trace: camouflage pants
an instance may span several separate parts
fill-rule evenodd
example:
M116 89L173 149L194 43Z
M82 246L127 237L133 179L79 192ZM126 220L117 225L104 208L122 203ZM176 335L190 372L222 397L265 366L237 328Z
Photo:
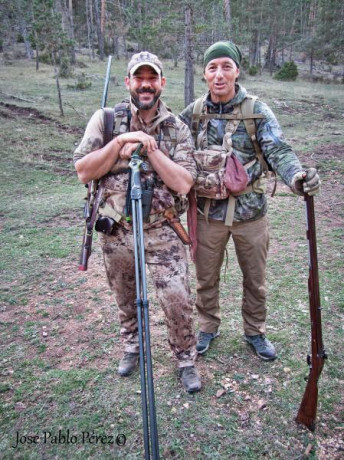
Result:
M196 341L193 325L192 315L193 311L190 296L190 289L188 281L188 267L185 247L174 232L168 225L165 224L158 228L151 228L144 231L145 255L146 262L155 287L158 300L164 312L168 331L168 339L170 347L178 361L178 368L193 365L196 355L195 345ZM133 234L130 230L118 225L113 236L99 234L104 258L105 267L110 288L114 292L119 311L120 333L124 351L129 352L138 352L139 348L138 335L137 310L135 303L136 293L135 267Z

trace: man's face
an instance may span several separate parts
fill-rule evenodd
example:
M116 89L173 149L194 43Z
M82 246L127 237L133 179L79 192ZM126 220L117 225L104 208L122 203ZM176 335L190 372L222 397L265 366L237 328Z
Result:
M232 99L235 95L235 83L240 71L235 62L230 57L223 57L214 59L207 64L204 71L204 77L207 82L211 95L212 101L216 103L225 103Z
M152 67L144 65L138 68L135 74L125 78L126 86L136 107L142 110L148 110L154 107L157 102L166 83L165 78L156 73Z

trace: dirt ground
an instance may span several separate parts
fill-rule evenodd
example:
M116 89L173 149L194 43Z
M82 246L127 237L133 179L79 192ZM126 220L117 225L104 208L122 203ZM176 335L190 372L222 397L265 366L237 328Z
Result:
M49 319L39 332L44 343L48 345L40 357L58 369L71 369L77 367L95 367L100 370L109 366L109 363L119 359L121 354L119 345L107 349L107 353L100 354L97 359L91 360L85 358L85 352L96 352L92 339L97 338L97 343L109 336L103 332L117 320L113 306L114 302L107 285L99 246L95 242L93 253L90 259L88 272L84 273L77 270L79 254L72 255L67 259L51 260L50 273L57 273L49 291L41 291L41 285L31 286L28 304L24 306L8 305L2 308L1 317L2 322L15 323L21 328L28 319L42 323L41 306L55 298L58 287L65 286L65 294L72 294L73 300L68 300L71 307L68 314L58 305L51 304L49 311ZM330 226L343 228L343 212L338 212L343 206L343 182L340 173L333 170L327 171L322 168L322 186L321 196L316 199L316 213L327 217ZM344 147L340 144L331 144L317 147L309 159L299 158L310 166L319 167L323 160L335 160L344 158ZM341 438L342 430L322 444L317 457L322 460L343 458L342 451L338 447L343 446ZM46 119L33 109L25 109L3 104L9 116L23 114L39 118L40 122L56 124L54 120ZM157 341L161 333L163 318L161 311L154 307L150 317L152 335ZM207 375L207 364L200 360L199 367L202 375ZM37 355L37 349L33 344L26 354L33 356ZM278 188L289 194L289 189L279 182ZM161 368L156 370L158 376L169 370ZM96 292L97 302L94 301L94 296L84 294ZM167 345L161 344L165 349L169 353ZM18 316L18 309L25 313ZM58 129L70 129L61 125ZM83 322L77 319L82 314ZM25 339L21 337L17 338L19 342ZM64 222L54 222L60 226ZM85 280L79 283L81 277ZM25 347L30 347L26 341ZM41 280L46 286L46 281Z

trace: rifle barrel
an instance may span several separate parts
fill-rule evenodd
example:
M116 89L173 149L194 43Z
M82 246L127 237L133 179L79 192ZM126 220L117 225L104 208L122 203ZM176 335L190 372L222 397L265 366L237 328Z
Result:
M111 65L112 57L111 54L108 58L108 61L106 74L104 88L102 100L101 104L101 108L104 108L106 105L108 90L109 83L110 77Z

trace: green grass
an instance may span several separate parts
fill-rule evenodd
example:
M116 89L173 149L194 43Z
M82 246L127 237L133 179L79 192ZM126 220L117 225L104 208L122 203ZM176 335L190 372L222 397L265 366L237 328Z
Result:
M100 104L106 63L92 62L82 57L88 68L75 70L75 74L85 72L93 84L85 92L67 88L75 79L61 80L65 117L59 115L52 69L43 65L37 74L33 63L18 61L9 66L1 66L0 116L3 129L0 194L0 218L2 242L0 248L1 291L0 306L0 431L1 457L5 459L85 459L139 459L143 457L143 445L139 372L124 381L115 373L120 354L119 331L115 302L107 286L96 234L89 272L77 272L83 226L82 207L85 189L77 180L72 163L72 152L81 137L87 119ZM161 457L165 459L299 459L310 443L314 447L308 458L340 459L342 445L343 413L342 386L344 379L342 367L343 319L342 208L343 143L340 136L344 95L342 86L302 83L282 83L264 76L245 79L243 83L251 93L257 94L274 109L287 137L306 165L315 161L323 180L323 193L316 200L316 212L324 343L329 356L320 379L317 429L315 435L295 425L294 419L303 394L308 369L306 358L310 345L307 283L308 271L303 199L292 196L280 183L276 196L269 199L271 236L268 269L268 335L278 348L279 360L266 364L255 357L242 339L241 298L241 276L232 245L228 244L228 269L222 268L221 289L222 324L220 337L215 340L207 354L198 360L204 387L199 394L189 395L182 391L168 345L165 323L149 281L150 310L157 413ZM176 113L183 109L183 70L166 63L167 87L163 98ZM125 62L113 61L112 74L118 84L110 83L109 106L127 95L124 86ZM112 436L124 433L127 439L125 446L80 441L83 433ZM18 431L21 435L39 435L42 441L36 445L24 444L12 449ZM205 90L198 67L195 80L197 97ZM41 119L29 110L19 114L3 104L40 111ZM79 440L76 444L62 443L67 430ZM190 263L192 294L195 298L195 268ZM217 396L220 389L226 390L223 395Z

